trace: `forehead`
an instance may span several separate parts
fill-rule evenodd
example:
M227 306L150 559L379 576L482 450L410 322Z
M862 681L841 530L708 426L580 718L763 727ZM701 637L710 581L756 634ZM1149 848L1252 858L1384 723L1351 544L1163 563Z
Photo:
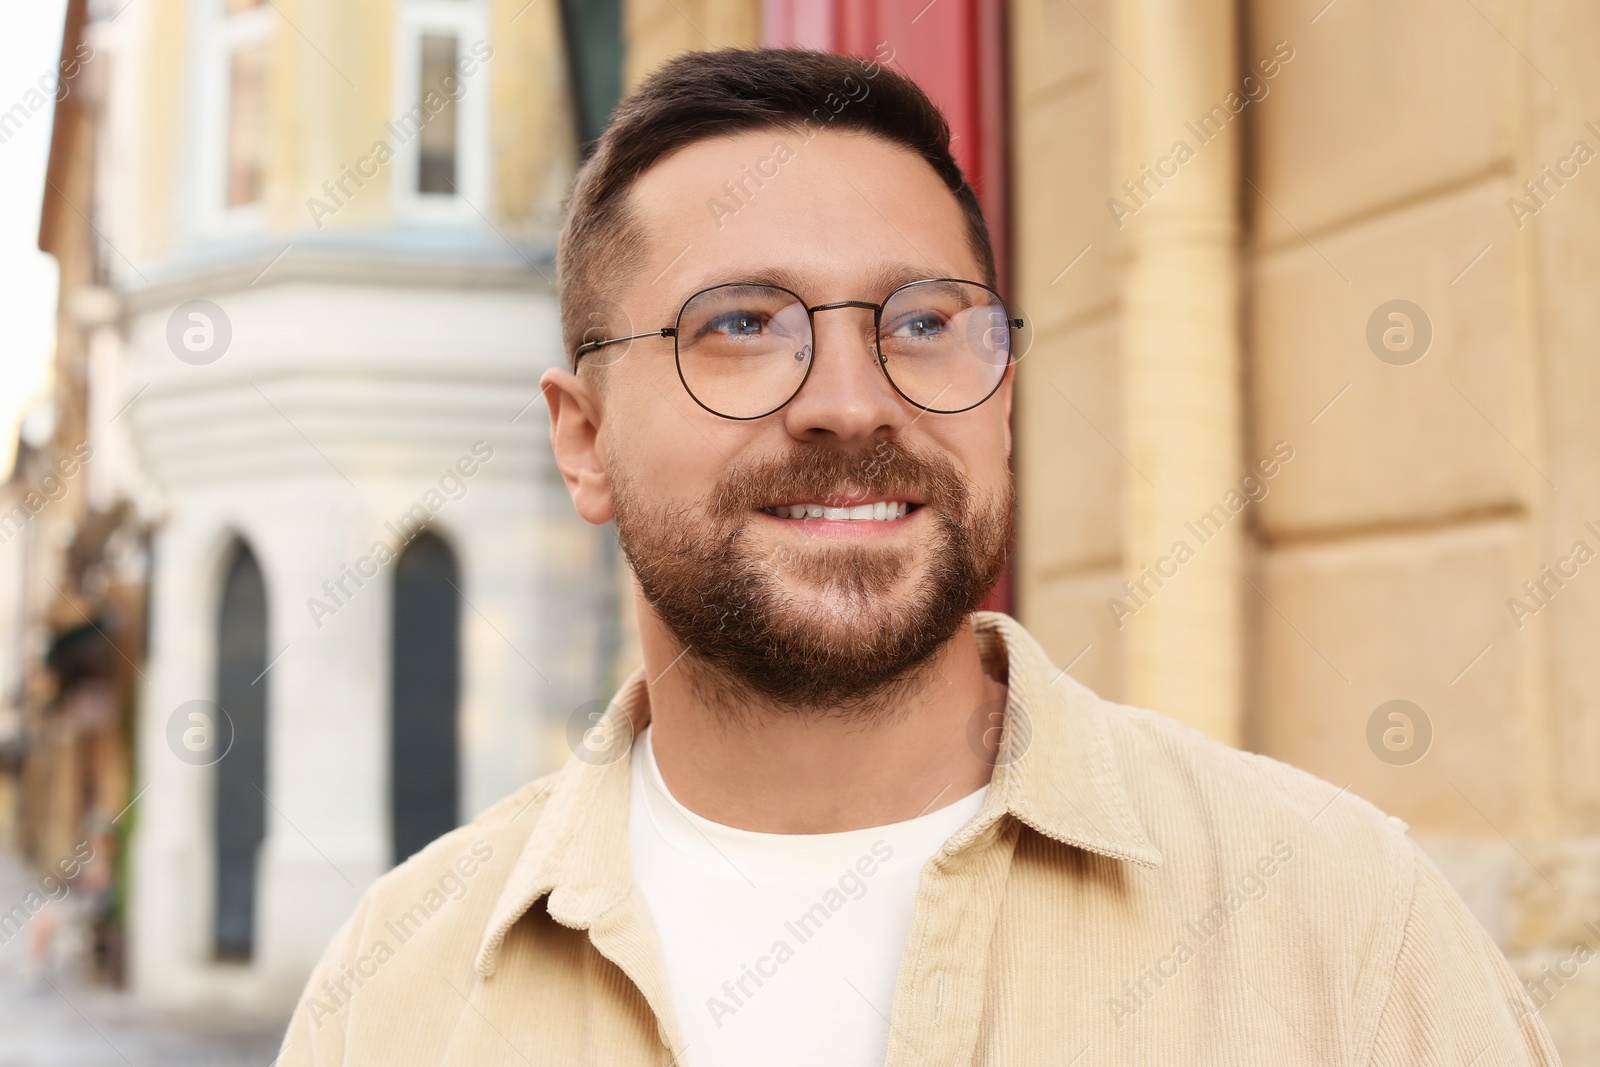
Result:
M782 272L810 289L801 295L822 300L868 296L854 287L920 277L981 278L981 268L969 244L967 223L958 199L926 161L910 150L863 132L771 128L700 140L665 157L639 178L630 194L631 215L648 242L647 267L637 282L681 297L686 287Z

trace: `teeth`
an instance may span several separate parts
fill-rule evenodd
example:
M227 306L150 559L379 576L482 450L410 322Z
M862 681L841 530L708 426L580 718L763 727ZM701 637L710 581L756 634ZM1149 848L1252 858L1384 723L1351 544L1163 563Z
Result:
M902 501L878 501L849 507L827 507L817 504L796 504L779 506L767 509L769 513L781 518L800 519L825 519L839 521L893 521L907 515L910 505Z

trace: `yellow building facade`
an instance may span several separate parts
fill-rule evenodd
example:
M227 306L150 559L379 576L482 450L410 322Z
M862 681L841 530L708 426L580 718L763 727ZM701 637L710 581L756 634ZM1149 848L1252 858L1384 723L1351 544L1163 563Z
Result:
M1600 28L1584 4L1152 3L1010 4L1017 294L1041 325L1036 348L1020 371L1021 616L1061 662L1102 693L1156 709L1347 787L1408 822L1515 963L1568 1063L1600 1063L1600 907L1600 693L1595 672L1600 590L1581 563L1600 549L1595 406L1593 230L1600 224L1600 190L1576 159L1599 148L1600 86L1581 46Z

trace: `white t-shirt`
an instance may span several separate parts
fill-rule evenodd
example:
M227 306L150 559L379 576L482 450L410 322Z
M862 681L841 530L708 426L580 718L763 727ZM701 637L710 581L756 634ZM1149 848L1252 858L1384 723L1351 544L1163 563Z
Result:
M911 921L920 870L937 849L980 810L986 787L938 810L899 824L813 836L758 833L725 826L695 815L669 794L654 760L648 728L635 740L628 835L632 870L658 929L674 1005L686 1043L681 1063L694 1067L877 1067L885 1061L894 988Z

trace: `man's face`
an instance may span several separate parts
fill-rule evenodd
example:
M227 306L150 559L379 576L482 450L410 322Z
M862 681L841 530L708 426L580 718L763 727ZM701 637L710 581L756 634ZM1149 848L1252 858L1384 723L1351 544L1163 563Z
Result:
M797 396L774 414L746 421L725 419L696 405L677 376L671 339L648 338L591 353L606 364L592 477L570 481L579 510L593 522L616 518L620 542L655 613L710 673L784 706L848 710L910 675L953 636L1002 568L1012 534L1012 487L1009 469L1011 377L989 401L959 414L925 413L899 396L874 358L872 311L842 308L815 314L811 370ZM880 303L898 284L928 278L983 279L958 202L927 163L909 151L862 134L774 129L701 141L667 157L641 176L631 192L632 215L647 240L645 262L617 301L629 334L672 324L688 295L721 282L765 280L784 285L810 306L848 300ZM865 518L793 517L796 506L855 507L871 504L875 517Z

